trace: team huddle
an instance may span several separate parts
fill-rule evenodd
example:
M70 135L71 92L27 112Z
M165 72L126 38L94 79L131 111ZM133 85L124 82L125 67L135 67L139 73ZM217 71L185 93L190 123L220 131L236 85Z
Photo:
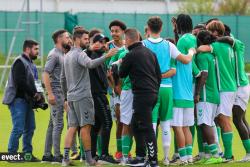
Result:
M247 155L240 162L250 162L250 129L245 117L250 91L248 77L244 69L244 56L245 48L243 43L232 35L230 28L217 18L197 25L193 28L192 18L188 15L182 14L172 19L173 31L175 35L175 39L161 37L163 23L160 17L156 16L149 18L146 24L144 38L135 28L127 28L125 23L119 20L115 20L110 23L109 28L112 38L105 37L99 29L93 29L89 31L79 26L75 27L71 35L65 30L58 30L52 36L56 47L49 52L43 75L43 80L48 96L51 112L46 137L44 155L41 162L62 163L62 167L72 165L73 160L79 159L91 166L98 166L102 164L116 164L133 166L158 167L157 147L158 127L161 126L162 142L164 157L162 165L186 165L195 163L206 164L215 164L234 161L232 148L233 134L231 117L238 131ZM116 139L117 151L113 158L109 153L109 146L112 123L115 118L116 128ZM64 109L67 116L67 131L64 143L64 154L60 154L60 143L63 126ZM193 158L193 147L195 131L197 131L197 139L199 154ZM175 152L171 160L169 157L171 140L175 147ZM134 159L130 156L133 143L133 137L136 150ZM76 141L79 137L80 151L79 155ZM220 143L220 136L223 142L224 152ZM171 137L171 127L175 136ZM54 156L51 151L53 146Z

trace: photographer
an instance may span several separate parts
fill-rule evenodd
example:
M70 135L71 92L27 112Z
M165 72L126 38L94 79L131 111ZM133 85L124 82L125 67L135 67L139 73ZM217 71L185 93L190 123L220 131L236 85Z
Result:
M36 59L39 52L39 46L37 42L32 40L25 40L23 46L23 52L20 56L16 58L11 68L3 100L3 104L8 105L11 113L13 128L10 137L8 147L8 153L17 153L19 145L19 140L22 135L23 137L23 152L27 153L32 155L32 157L30 161L35 162L40 161L31 154L33 150L32 145L32 138L34 133L35 127L35 119L33 109L34 103L39 102L42 98L41 94L37 92L35 81L36 72L37 72L35 65L32 61Z

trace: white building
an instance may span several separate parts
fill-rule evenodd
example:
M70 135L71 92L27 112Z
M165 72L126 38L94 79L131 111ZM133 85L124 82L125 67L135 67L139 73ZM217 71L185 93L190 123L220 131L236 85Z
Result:
M70 11L74 13L79 12L93 12L104 13L102 12L109 13L155 13L159 14L172 13L176 13L178 9L178 3L182 0L25 0L29 1L30 7L30 11L40 10L40 2L43 1L43 10L46 12L61 12ZM0 11L20 11L21 7L24 0L0 0Z

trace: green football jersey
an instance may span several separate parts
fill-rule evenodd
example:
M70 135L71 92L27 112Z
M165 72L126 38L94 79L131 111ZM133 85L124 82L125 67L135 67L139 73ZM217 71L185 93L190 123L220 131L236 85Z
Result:
M221 92L232 92L236 91L237 88L236 83L235 61L235 56L232 47L228 44L219 42L215 42L211 44L212 50L212 52L215 56L217 69L217 73L219 90Z
M215 57L210 53L199 53L196 57L196 64L198 68L202 71L204 71L208 72L208 76L205 84L201 90L200 95L200 101L204 102L208 102L216 104L219 104L220 101L218 84L217 82L217 78L215 62Z
M122 79L122 90L128 90L132 89L131 81L130 80L129 76L125 77L127 78ZM122 57L126 57L125 56L128 52L129 51L125 50L124 51L119 53L118 56L118 60L124 58Z
M245 86L249 84L249 82L248 77L245 71L245 65L244 61L245 51L245 45L240 40L236 39L233 40L235 40L234 49L233 47L236 59L236 74L237 86Z
M176 60L172 58L171 57L170 66L171 69L176 69Z
M105 61L105 66L106 64L107 69L110 69L113 62L117 61L119 57L120 54L126 50L125 46L124 46L120 48L119 48L118 52L113 56Z

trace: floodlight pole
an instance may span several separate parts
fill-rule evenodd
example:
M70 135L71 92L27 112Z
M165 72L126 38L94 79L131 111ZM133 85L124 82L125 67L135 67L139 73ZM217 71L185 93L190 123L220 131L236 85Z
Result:
M11 54L13 50L16 39L17 33L20 28L22 16L25 6L26 0L24 0L22 6L21 10L20 10L18 18L15 29L12 40L11 41L10 48L8 52L7 58L5 62L5 67L8 65ZM0 87L2 87L3 86L4 88L3 82L4 82L5 77L7 69L7 68L4 68L1 78L0 83Z
M26 20L28 24L30 21L30 0L27 0L27 19ZM26 39L29 38L30 38L30 24L25 25L27 26L27 32Z
M44 31L43 22L44 24L43 15L43 0L40 0L40 53L39 51L40 57L40 62L41 60L40 64L41 68L41 73L42 71L42 69L44 65L43 58L44 60Z

